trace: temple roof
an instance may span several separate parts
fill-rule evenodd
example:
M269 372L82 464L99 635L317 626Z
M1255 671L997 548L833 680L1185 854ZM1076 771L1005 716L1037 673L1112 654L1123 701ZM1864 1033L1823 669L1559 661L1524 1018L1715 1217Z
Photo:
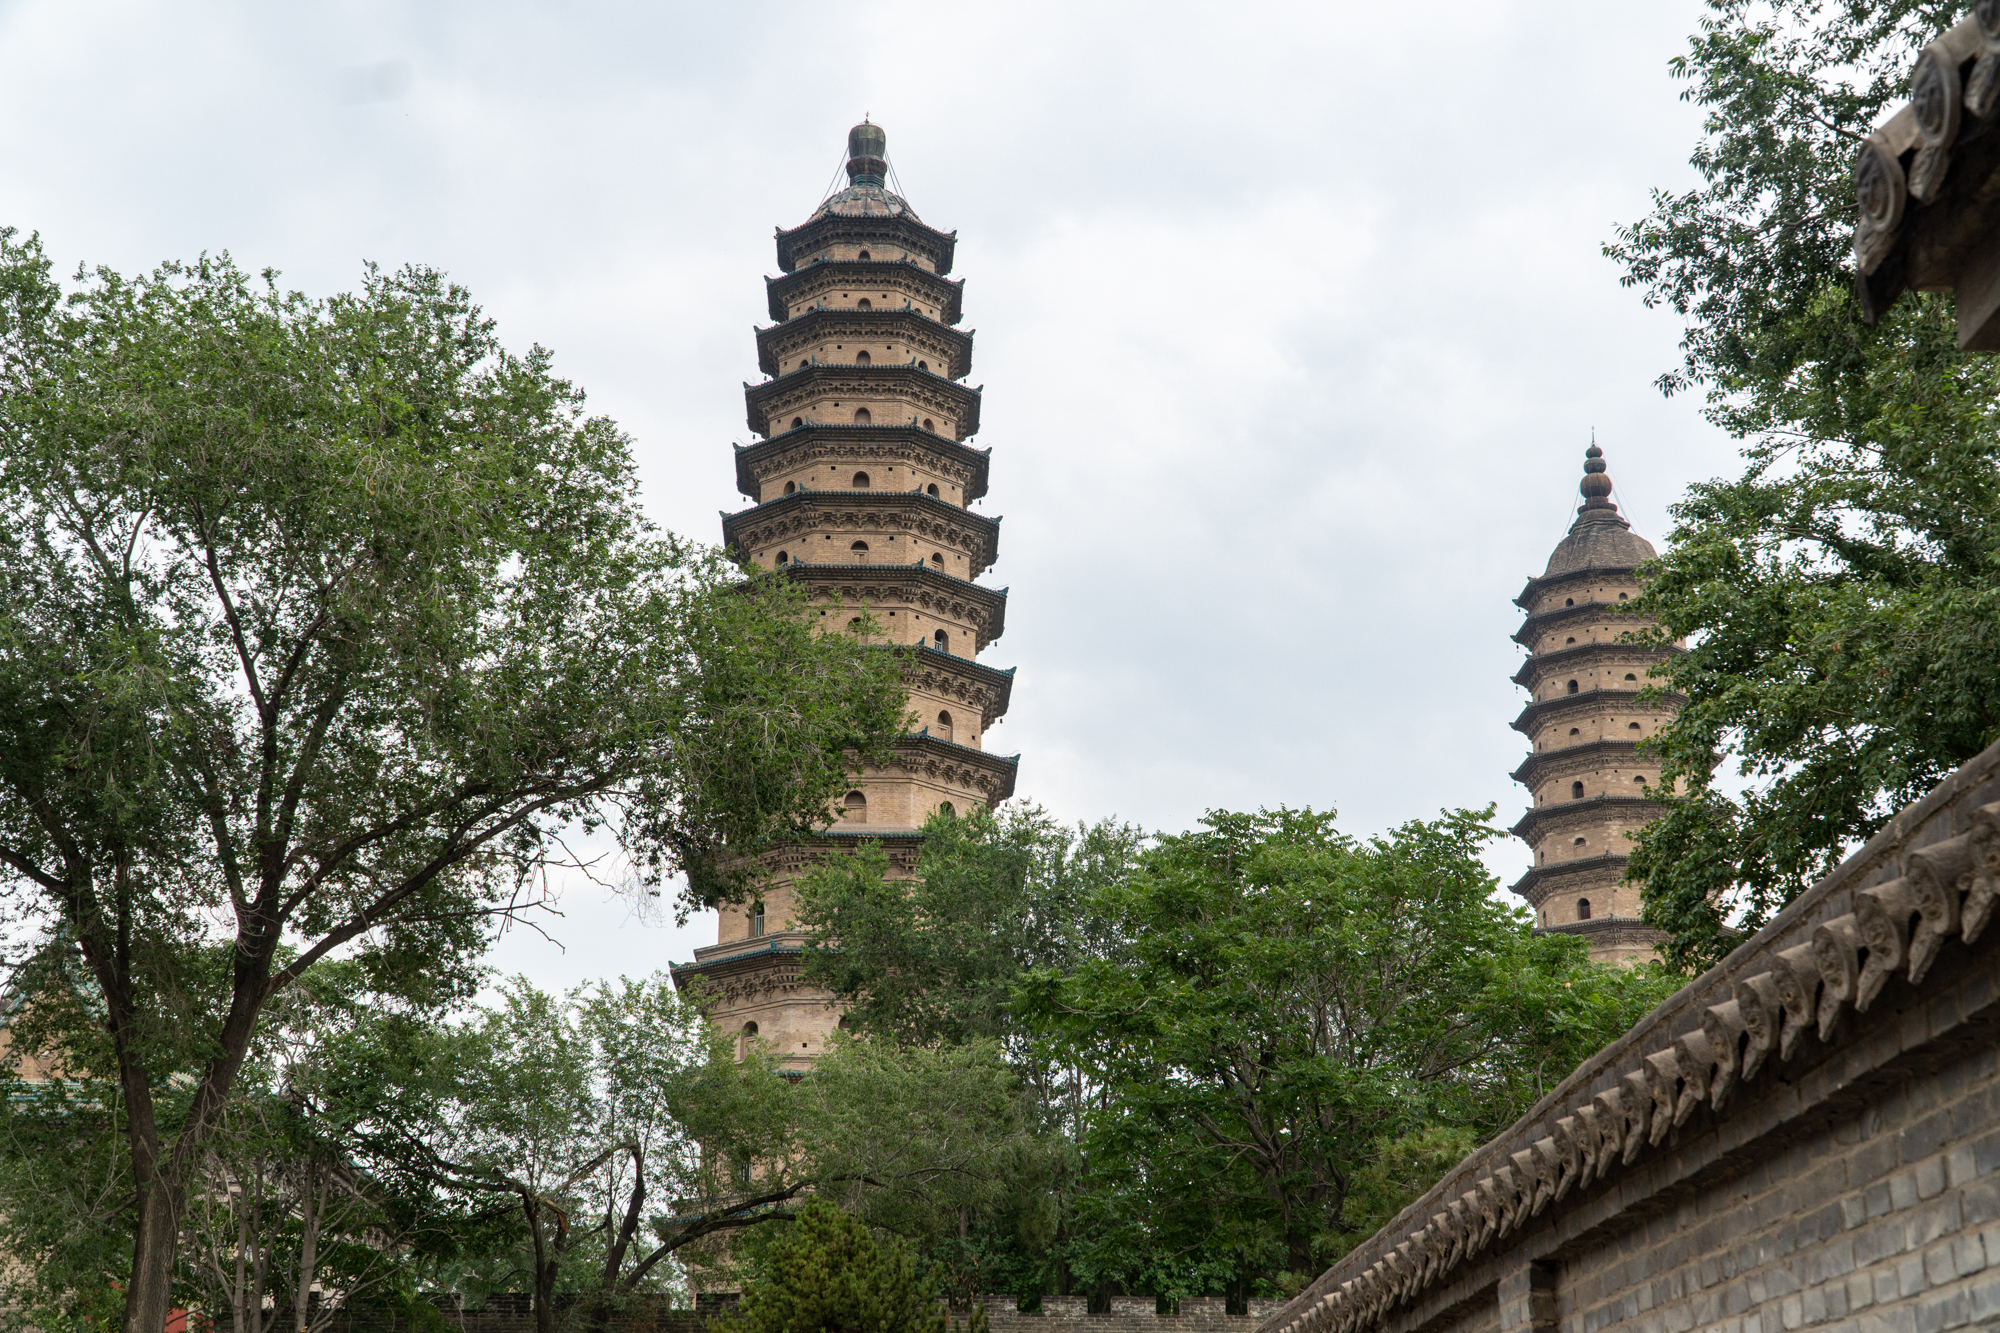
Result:
M1865 322L1873 326L1905 290L1955 293L1958 346L1963 350L2000 351L2000 289L1990 280L1995 184L2000 181L2000 138L1991 133L2000 114L2000 8L1984 3L1971 6L1972 12L1922 48L1910 77L1911 100L1860 141L1854 169L1856 220L1854 232L1855 292Z

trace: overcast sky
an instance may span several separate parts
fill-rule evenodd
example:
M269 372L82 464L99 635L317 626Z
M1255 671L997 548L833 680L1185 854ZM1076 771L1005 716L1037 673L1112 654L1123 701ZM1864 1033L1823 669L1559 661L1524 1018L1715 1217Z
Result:
M1676 359L1679 323L1626 291L1599 246L1646 211L1651 188L1686 189L1699 118L1665 68L1697 23L1697 0L1434 0L1430 3L749 4L603 3L242 4L0 0L0 224L41 232L58 261L130 268L221 249L322 296L355 285L363 262L433 264L471 287L515 347L539 342L635 439L649 511L673 530L719 541L718 510L738 508L729 444L749 441L743 408L775 228L803 222L835 177L848 127L866 113L883 126L906 198L927 224L956 232L991 467L987 513L1006 518L994 583L1011 587L1007 634L981 660L1019 669L1010 715L985 744L1022 755L1019 793L1072 820L1117 815L1155 829L1184 829L1212 807L1336 806L1350 830L1372 832L1455 805L1521 812L1514 596L1566 529L1593 426L1634 526L1654 541L1687 483L1734 470L1735 444L1651 384ZM497 959L550 985L659 967L714 939L712 921L676 930L580 888L549 927L564 948L517 935ZM1509 883L1528 862L1517 843L1491 858Z

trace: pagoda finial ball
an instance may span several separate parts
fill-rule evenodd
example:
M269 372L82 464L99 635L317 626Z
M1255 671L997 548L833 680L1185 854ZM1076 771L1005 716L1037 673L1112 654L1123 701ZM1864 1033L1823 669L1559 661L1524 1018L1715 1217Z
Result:
M865 122L852 128L848 136L848 155L850 159L861 158L886 158L886 134L880 126Z
M848 137L848 159L845 168L852 186L881 188L884 184L887 170L886 149L886 135L881 127L865 121L850 130Z
M1594 473L1584 476L1580 486L1580 492L1587 498L1599 498L1606 497L1611 493L1612 483L1608 476L1601 473Z

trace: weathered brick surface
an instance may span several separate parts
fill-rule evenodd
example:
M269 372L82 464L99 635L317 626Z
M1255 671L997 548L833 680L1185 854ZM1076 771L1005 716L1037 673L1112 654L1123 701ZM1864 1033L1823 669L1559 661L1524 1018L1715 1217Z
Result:
M1268 1321L1258 1333L1677 1333L1934 1333L2000 1322L2000 914L1970 943L1952 926L1926 973L1913 982L1904 966L1908 941L1874 936L1895 965L1864 1012L1842 983L1868 964L1867 948L1829 949L1868 910L1919 872L1910 855L1972 845L2000 855L2000 746L1993 747L1898 817L1875 839L1744 946L1588 1062L1537 1107ZM1756 1075L1717 1100L1709 1094L1715 1024L1738 1013L1739 983L1772 978L1804 957L1814 985L1804 1012L1786 1014L1787 1056L1773 1050ZM1621 1088L1645 1095L1647 1140L1599 1173L1574 1146L1584 1108ZM1970 911L1987 890L1966 873L1950 903ZM1739 1032L1733 1055L1747 1055L1750 1038Z

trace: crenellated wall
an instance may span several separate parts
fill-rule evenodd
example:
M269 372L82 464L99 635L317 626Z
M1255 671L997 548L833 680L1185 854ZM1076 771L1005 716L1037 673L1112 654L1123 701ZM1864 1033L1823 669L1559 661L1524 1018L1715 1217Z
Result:
M1881 833L1737 950L1584 1065L1525 1116L1259 1327L1259 1333L1484 1333L1488 1330L1777 1333L1811 1327L1868 1333L1929 1333L2000 1321L2000 923L2000 744L1896 816Z

